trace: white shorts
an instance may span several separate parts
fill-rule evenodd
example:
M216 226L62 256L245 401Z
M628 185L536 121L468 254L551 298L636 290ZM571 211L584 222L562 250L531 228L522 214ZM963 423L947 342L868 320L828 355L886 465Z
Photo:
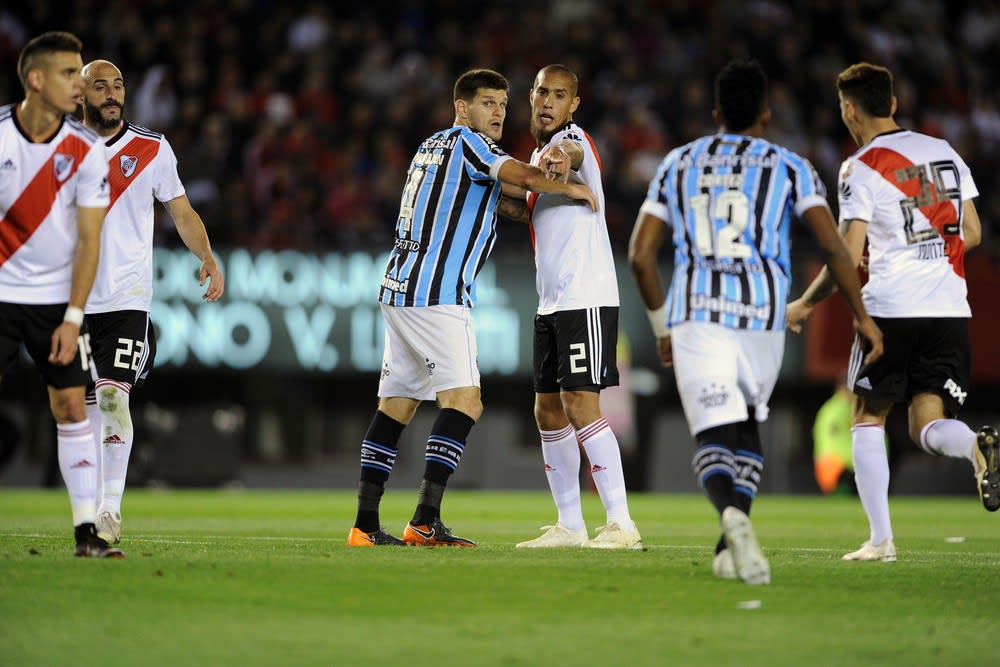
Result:
M749 418L748 405L755 406L755 419L760 422L766 420L768 413L767 404L772 393L781 367L784 347L784 331L755 331L731 329L718 324L702 322L684 322L671 328L674 372L685 415L692 435L716 426L745 421Z
M477 362L478 349L473 319L469 308L457 305L439 305L423 307L397 307L380 304L385 326L384 351L378 397L405 397L420 400L433 400L439 392L460 387L480 387L480 375Z

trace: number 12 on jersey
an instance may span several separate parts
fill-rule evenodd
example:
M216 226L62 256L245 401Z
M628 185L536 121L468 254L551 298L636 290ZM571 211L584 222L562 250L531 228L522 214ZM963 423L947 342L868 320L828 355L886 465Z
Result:
M737 190L726 190L716 195L700 194L690 198L690 208L694 215L695 228L694 235L696 248L703 257L742 259L750 257L752 253L750 246L743 242L741 237L749 222L750 216L750 206L748 196ZM724 221L724 225L716 231L714 220Z

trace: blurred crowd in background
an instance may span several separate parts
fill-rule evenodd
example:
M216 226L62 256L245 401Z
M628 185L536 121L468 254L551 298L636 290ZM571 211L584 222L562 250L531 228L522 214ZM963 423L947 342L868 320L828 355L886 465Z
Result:
M513 0L502 2L407 0L340 3L263 0L30 0L0 7L0 104L22 99L14 63L25 41L44 30L67 29L84 40L84 59L109 58L123 71L127 85L126 116L135 123L166 134L174 148L189 197L205 221L215 246L384 251L390 243L407 165L421 139L453 123L452 86L457 76L471 67L497 68L512 82L502 147L525 161L535 144L528 131L528 93L538 67L563 61L579 74L581 104L575 118L593 137L602 156L608 215L615 250L624 253L634 217L658 162L669 149L715 129L711 117L713 76L730 57L751 55L761 61L770 76L773 119L767 137L810 158L833 193L839 164L857 148L841 125L834 82L841 69L860 59L885 65L895 72L900 125L948 139L969 163L981 193L978 202L986 243L996 253L1000 216L1000 26L1000 3L994 1L876 0ZM525 231L502 227L498 244L511 248L528 243ZM178 244L175 233L161 228L159 243ZM800 251L810 249L810 234L796 231Z

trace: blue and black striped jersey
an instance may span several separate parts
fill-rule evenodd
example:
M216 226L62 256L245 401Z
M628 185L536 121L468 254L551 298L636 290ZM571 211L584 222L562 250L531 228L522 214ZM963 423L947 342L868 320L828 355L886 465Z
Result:
M395 230L395 243L380 287L379 302L394 306L417 307L445 304L473 306L475 302L475 279L488 258L495 241L496 206L502 190L497 175L501 164L511 158L489 138L465 126L458 125L433 135L422 143L410 165Z
M667 326L686 321L714 322L735 329L764 330L784 330L785 310L791 278L789 236L790 220L815 206L828 206L825 187L808 160L786 149L761 138L729 134L718 134L701 138L670 152L662 161L648 191L642 210L673 226L674 271L668 295Z

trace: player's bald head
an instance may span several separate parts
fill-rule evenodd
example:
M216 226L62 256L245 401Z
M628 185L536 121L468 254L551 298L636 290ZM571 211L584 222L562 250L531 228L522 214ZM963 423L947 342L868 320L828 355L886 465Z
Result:
M121 72L111 61L98 59L87 63L83 68L82 75L87 85L92 85L93 82L102 79L106 80L123 79Z

